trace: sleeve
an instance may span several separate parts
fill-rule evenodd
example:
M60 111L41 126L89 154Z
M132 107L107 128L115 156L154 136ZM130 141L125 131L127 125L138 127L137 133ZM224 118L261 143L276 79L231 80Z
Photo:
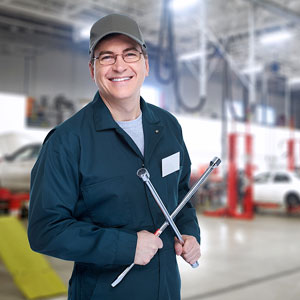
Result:
M78 198L80 194L80 174L79 170L80 152L80 145L78 137L69 133L62 137L55 132L47 141L44 145L37 161L31 173L31 183L28 232L28 236L31 248L35 251L62 259L85 263L93 263L101 266L110 265L124 265L131 264L134 260L137 238L136 233L115 228L102 228L88 221L77 220L74 215Z
M184 206L184 207L178 214L176 219L176 223L181 234L190 235L194 236L200 244L201 240L200 234L200 230L197 219L196 212L190 201ZM184 152L184 156L181 175L178 188L178 199L179 203L181 202L189 190L189 183L191 171L191 163L187 149L183 140L182 141Z

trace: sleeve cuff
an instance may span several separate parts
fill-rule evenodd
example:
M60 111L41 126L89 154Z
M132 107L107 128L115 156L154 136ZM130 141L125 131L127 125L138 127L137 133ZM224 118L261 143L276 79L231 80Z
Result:
M136 248L137 240L137 235L136 233L132 233L126 232L120 230L118 235L116 251L114 264L121 265L128 265L134 262Z

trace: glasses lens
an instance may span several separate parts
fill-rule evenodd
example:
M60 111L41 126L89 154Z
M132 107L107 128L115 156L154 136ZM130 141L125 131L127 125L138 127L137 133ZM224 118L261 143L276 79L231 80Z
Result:
M128 63L131 63L139 61L141 57L141 53L138 51L134 49L126 51L122 54L122 56L124 61ZM117 54L103 53L98 58L101 65L111 65L115 63L116 61L117 56L121 54Z
M123 53L123 57L124 61L128 63L135 62L139 60L141 56L140 52L139 52L136 50L131 50L127 51Z
M105 65L107 65L114 64L115 60L115 59L113 54L102 54L99 56L99 60L100 64Z

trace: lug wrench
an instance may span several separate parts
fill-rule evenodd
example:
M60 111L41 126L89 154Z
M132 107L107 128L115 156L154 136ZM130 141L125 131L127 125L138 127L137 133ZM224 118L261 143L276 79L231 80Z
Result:
M165 206L154 187L150 180L150 175L146 168L142 168L137 171L137 175L145 182L149 189L153 197L164 215L169 225L171 226L175 233L178 239L182 246L184 243L184 241L181 234L178 229L173 220L169 214L168 211ZM190 265L194 268L198 267L199 266L198 262L195 263Z
M221 161L218 157L214 157L209 166L199 179L192 187L171 215L171 217L173 220L191 198L196 193L200 186L206 179L213 170L220 165ZM132 264L125 269L110 286L114 287L120 283L123 279L135 265L133 262ZM169 224L166 220L163 225L158 229L156 230L155 234L156 236L160 236L167 227Z

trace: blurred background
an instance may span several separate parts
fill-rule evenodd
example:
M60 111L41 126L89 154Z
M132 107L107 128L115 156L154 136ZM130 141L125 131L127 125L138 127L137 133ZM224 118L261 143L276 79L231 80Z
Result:
M30 172L36 160L44 138L51 129L65 120L91 101L97 89L89 74L88 65L89 29L95 21L109 13L121 13L131 16L139 23L147 44L150 66L150 76L146 78L142 91L144 99L173 113L182 125L184 137L192 160L191 185L201 176L215 155L222 159L222 164L210 176L192 199L202 231L202 256L199 269L192 269L179 258L182 280L182 300L213 299L279 299L300 299L300 244L298 231L300 223L300 36L300 0L85 0L0 0L0 298L5 300L40 299L47 297L53 299L66 299L65 288L49 291L43 285L38 292L36 276L28 271L35 268L31 262L42 259L29 252L25 236L28 209ZM42 256L47 268L51 269L66 288L72 269L72 263ZM17 217L17 223L11 222L11 216Z

